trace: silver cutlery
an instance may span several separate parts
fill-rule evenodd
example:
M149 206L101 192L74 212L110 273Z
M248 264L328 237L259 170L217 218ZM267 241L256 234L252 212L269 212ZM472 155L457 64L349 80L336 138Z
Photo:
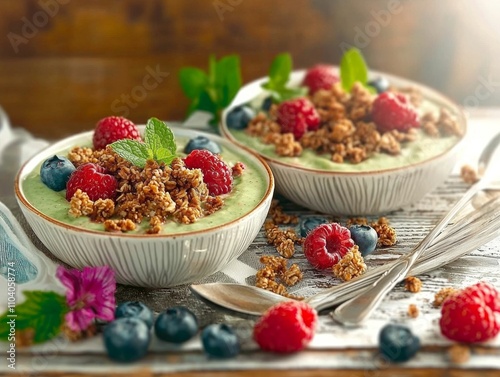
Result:
M344 325L353 326L358 325L371 315L387 294L399 282L405 278L413 265L423 252L459 211L463 209L474 196L485 188L491 180L491 171L487 170L490 165L491 159L500 141L500 133L490 141L481 154L479 160L479 171L481 175L480 179L472 186L468 189L464 195L449 211L422 241L408 254L398 259L372 286L355 297L343 303L334 310L331 314L332 318Z
M402 257L391 264L372 269L365 274L348 282L324 290L303 300L318 310L334 306L353 298L375 286L383 293L377 292L375 296L362 296L356 303L356 309L349 311L339 310L340 316L333 314L343 323L358 323L372 312L373 308L365 308L371 301L374 308L395 284L406 276L420 274L434 269L452 261L474 250L497 237L500 233L500 197L488 196L476 210L466 214L459 213L458 219L446 227L449 222L477 192L489 188L488 184L487 167L500 140L500 134L492 139L481 155L479 162L479 171L483 171L483 178L467 192L464 196L412 253ZM226 308L250 315L259 315L276 303L290 299L256 287L229 283L212 283L208 284L191 285L191 289L203 298ZM381 290L383 282L391 287Z

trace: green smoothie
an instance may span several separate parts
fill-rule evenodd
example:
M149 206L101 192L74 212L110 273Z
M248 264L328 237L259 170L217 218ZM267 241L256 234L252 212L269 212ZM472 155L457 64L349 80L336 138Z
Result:
M331 154L318 154L314 151L309 149L304 149L300 157L283 157L276 154L274 145L262 143L257 137L253 137L240 130L229 130L235 139L266 157L297 166L307 168L332 171L351 172L373 171L380 170L398 168L426 160L436 156L451 148L459 139L455 136L434 138L427 135L421 130L418 131L418 141L403 143L400 155L394 156L383 153L375 153L369 158L357 164L347 162L341 163L336 163L330 160Z
M300 167L330 171L349 172L358 172L377 171L398 168L427 160L437 156L452 148L459 140L458 136L438 137L431 137L421 130L417 131L418 135L417 140L412 142L402 143L400 155L394 156L384 153L375 153L365 160L357 164L348 162L338 163L331 161L331 154L319 154L312 150L305 148L300 156L296 157L285 157L277 155L273 144L264 144L259 137L254 137L249 135L243 130L227 129L237 141L264 156L269 158ZM438 106L428 101L424 101L420 109L422 112L433 111L437 113L440 110ZM252 105L257 107L261 100L258 98ZM449 109L452 113L454 109Z
M163 227L161 234L178 234L208 229L236 220L251 211L263 198L267 189L267 178L257 164L250 160L242 153L221 146L223 159L230 167L237 162L242 162L246 167L242 175L234 179L234 185L232 191L224 197L224 206L218 211L208 216L201 218L193 224L179 224L172 220L168 221ZM21 184L26 198L36 209L48 216L67 224L92 230L104 232L103 224L93 222L87 217L74 218L68 215L69 203L65 198L65 191L55 192L43 184L39 176L40 163L26 178ZM182 150L189 139L176 136L179 156L184 157ZM143 233L148 227L148 222L144 221L136 230L128 233ZM56 153L65 157L70 149Z

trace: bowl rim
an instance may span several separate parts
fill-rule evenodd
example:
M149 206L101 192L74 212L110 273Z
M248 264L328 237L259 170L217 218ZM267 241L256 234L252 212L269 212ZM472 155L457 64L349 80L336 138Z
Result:
M55 226L64 228L64 230L82 233L89 236L103 237L115 237L129 239L180 239L214 233L220 230L237 224L252 215L262 207L272 197L275 186L275 180L267 161L258 154L251 150L245 149L245 153L250 153L250 156L255 159L254 163L259 163L267 176L269 183L262 197L259 201L252 209L240 216L228 222L205 229L184 232L180 233L164 234L124 233L110 232L88 229L70 224L64 222L53 218L45 214L32 205L26 198L21 188L21 176L29 173L33 171L25 172L26 167L31 164L49 149L53 148L59 144L68 143L83 137L91 138L93 130L75 134L57 141L44 148L28 159L21 167L16 174L14 184L15 194L18 201L29 211ZM204 136L230 146L236 151L238 146L229 140L218 135L193 129L173 126L168 126L176 136L176 132L188 132L194 137L199 135ZM141 131L146 125L137 125Z
M341 176L348 177L352 176L375 175L381 175L404 171L410 168L416 168L425 166L441 159L461 148L468 130L467 119L463 107L445 95L428 86L403 77L375 70L369 70L369 79L379 76L383 76L390 80L403 81L407 85L421 89L432 97L440 100L456 111L457 119L463 127L463 133L455 143L441 153L427 159L398 167L382 169L357 171L336 171L299 166L262 154L237 140L231 133L225 122L226 116L231 109L244 103L237 102L238 96L223 112L219 124L219 128L224 136L239 146L257 154L265 159L271 166L278 165L283 168L295 170L305 173L310 173L328 176ZM260 84L264 83L268 78L268 76L264 76L248 83L241 88L239 93L250 87L255 86L262 91L258 94L265 92L260 88ZM290 81L298 81L306 74L306 68L292 71ZM335 69L340 69L335 65L330 65Z

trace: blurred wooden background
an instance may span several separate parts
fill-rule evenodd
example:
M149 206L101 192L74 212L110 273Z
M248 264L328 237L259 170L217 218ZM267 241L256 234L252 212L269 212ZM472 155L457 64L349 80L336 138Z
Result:
M219 57L230 52L241 55L244 82L266 75L271 59L278 53L288 51L292 53L297 69L319 62L338 63L344 45L354 45L362 50L371 68L393 73L425 83L444 92L461 104L473 106L500 106L500 3L492 0L349 0L46 0L0 0L0 103L10 116L13 124L24 127L38 136L56 139L78 131L92 129L98 119L111 114L124 115L139 123L152 116L168 119L183 119L188 104L180 90L177 75L180 67L188 65L206 68L208 56L213 52Z

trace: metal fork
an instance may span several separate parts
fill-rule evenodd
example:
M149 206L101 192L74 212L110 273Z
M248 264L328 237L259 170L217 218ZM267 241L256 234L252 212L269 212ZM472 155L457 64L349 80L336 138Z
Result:
M357 296L343 303L332 312L332 317L337 321L345 325L357 325L367 318L378 306L387 293L400 281L405 278L412 267L422 254L434 240L444 229L455 215L464 208L475 195L486 187L489 181L488 172L488 167L492 157L500 140L500 134L497 134L489 143L481 155L480 160L480 170L483 175L479 181L475 183L430 232L408 255L400 258L378 280L373 283L371 288L364 291Z

